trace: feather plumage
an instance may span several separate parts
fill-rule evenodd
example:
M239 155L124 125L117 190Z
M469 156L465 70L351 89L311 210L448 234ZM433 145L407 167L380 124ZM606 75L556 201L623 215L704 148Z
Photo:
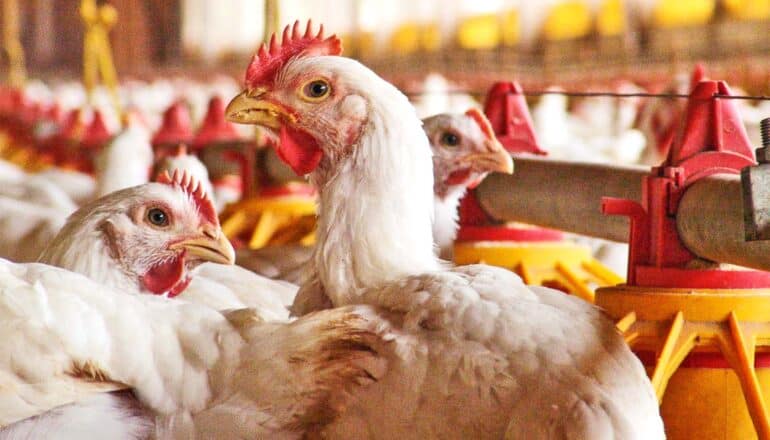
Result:
M324 298L334 306L367 303L386 309L382 313L402 332L394 339L395 355L384 378L361 392L348 410L324 432L331 438L426 438L664 438L656 397L640 363L610 321L591 305L553 290L527 287L514 273L485 265L443 270L433 251L431 228L433 213L431 151L412 107L400 92L355 61L337 57L299 57L286 64L260 99L274 99L292 112L294 119L281 120L281 124L296 124L316 140L324 155L310 177L319 190L319 213L316 249L309 265L313 275L301 288L292 311L306 313L308 304L323 304ZM338 91L329 102L363 102L352 115L350 107L318 104L328 112L342 111L342 115L326 114L294 99L293 83L299 78L316 75L334 79L329 86ZM353 144L334 144L340 140L324 131L323 119L345 127L344 116L366 121ZM310 124L306 112L316 118Z

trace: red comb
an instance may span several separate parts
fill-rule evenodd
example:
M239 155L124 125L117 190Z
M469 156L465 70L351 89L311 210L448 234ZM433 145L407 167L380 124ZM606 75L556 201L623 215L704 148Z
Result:
M248 88L253 88L271 83L279 69L289 60L297 56L341 55L342 51L340 40L334 35L324 39L323 24L314 36L312 22L308 20L304 36L301 32L299 21L285 27L280 42L278 42L275 32L271 37L269 44L263 43L252 59L247 69L245 77L245 83Z
M483 113L479 110L475 108L471 108L464 113L471 118L476 122L483 133L488 140L494 140L495 138L494 132L489 121Z
M176 169L171 176L167 170L157 176L155 181L159 183L166 184L178 187L187 193L195 203L202 218L215 225L219 226L218 216L211 200L205 192L201 184L185 170Z

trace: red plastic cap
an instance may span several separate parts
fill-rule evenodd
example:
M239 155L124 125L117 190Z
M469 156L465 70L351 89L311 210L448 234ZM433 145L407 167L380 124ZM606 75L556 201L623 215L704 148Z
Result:
M102 114L98 110L94 110L91 123L86 127L81 143L84 147L92 149L100 148L111 138L111 134L108 129L104 121Z
M225 104L221 97L215 96L210 100L207 113L205 117L202 125L193 141L193 145L195 149L199 149L209 144L240 141L241 139L236 129L234 124L226 120L225 115Z
M545 151L540 148L525 98L520 85L515 82L498 82L493 85L489 92L485 103L484 112L489 120L499 141L510 153L529 153L541 155L546 155Z
M55 136L62 139L77 140L83 137L85 125L83 119L83 111L80 109L73 109L67 113L62 124L60 132Z
M705 66L700 62L695 65L692 74L691 72L689 91L692 92L698 84L707 79Z
M152 139L152 144L155 146L162 144L171 144L188 143L192 141L193 135L191 127L191 119L187 108L182 101L178 101L173 104L164 112L162 125Z
M696 156L707 157L700 153L713 152L724 153L710 163L696 168L713 167L724 168L733 157L741 162L746 161L750 164L754 162L754 155L752 147L736 105L732 100L715 98L714 94L731 95L731 91L724 81L704 80L697 84L692 91L687 103L685 118L671 147L665 165L689 167L685 162L691 162Z

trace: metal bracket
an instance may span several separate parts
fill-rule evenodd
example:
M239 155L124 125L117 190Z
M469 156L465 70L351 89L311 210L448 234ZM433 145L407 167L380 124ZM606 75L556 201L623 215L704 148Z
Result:
M745 241L770 240L770 118L765 118L760 123L763 147L756 150L757 165L743 168L741 174L744 220Z
M741 174L744 220L744 225L745 241L770 240L770 163L764 163L754 166L747 167L741 170Z

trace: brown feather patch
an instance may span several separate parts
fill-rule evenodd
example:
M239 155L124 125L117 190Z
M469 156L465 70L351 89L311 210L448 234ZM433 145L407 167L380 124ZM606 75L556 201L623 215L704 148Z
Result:
M384 343L381 337L369 329L366 319L354 313L347 313L338 318L331 319L324 323L319 332L322 339L309 350L292 354L289 358L290 363L308 365L315 378L315 386L305 391L300 398L307 403L306 410L296 416L289 424L289 428L304 432L311 437L337 418L345 409L350 402L355 389L375 382L384 375L386 368L386 361L376 348Z

